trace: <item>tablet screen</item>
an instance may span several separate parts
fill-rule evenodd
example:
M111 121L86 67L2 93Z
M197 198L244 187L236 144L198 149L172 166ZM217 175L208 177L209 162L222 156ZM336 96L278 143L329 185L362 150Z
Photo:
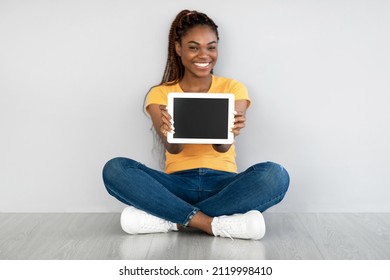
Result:
M170 93L168 96L168 111L173 118L175 133L168 133L168 142L173 143L188 143L229 144L233 142L233 135L230 131L230 127L233 121L234 99L234 94L210 93Z

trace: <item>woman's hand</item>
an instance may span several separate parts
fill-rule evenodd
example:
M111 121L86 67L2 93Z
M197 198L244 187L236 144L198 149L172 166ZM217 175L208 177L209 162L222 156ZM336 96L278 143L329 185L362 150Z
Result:
M234 135L234 137L238 136L240 134L240 130L245 127L245 120L246 122L245 112L239 111L235 111L234 121L234 125L232 129L232 131Z
M245 122L246 118L245 117L244 112L234 112L234 122L232 125L232 126L231 130L234 136L235 137L239 135L240 134L240 130L245 127ZM230 149L231 145L232 144L214 144L212 145L214 149L214 150L221 153L225 153L226 152Z
M168 112L167 108L163 105L159 105L159 107L161 111L161 121L160 132L166 137L168 132L174 132L174 128L172 122L172 118Z
M152 104L148 106L147 110L151 116L154 128L158 135L159 135L164 146L169 153L174 154L180 153L183 149L184 145L182 144L173 144L167 142L167 132L174 132L172 119L167 110L165 105Z
M235 137L239 135L241 130L241 129L245 127L246 118L245 115L248 104L246 100L237 100L235 103L235 110L236 110L234 114L234 122L232 126L231 130L234 136ZM222 153L226 152L230 149L231 145L232 144L213 144L213 148L218 152Z

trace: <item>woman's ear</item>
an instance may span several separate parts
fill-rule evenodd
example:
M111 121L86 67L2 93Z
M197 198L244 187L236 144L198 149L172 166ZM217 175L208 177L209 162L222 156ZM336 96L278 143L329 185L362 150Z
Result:
M181 47L180 43L176 41L175 43L175 47L176 53L180 58L181 56Z

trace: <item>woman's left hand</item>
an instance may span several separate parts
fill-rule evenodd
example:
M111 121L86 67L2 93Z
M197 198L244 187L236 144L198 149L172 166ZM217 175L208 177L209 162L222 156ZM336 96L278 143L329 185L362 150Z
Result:
M246 119L245 117L245 113L240 111L235 111L234 121L234 125L232 129L232 131L234 135L234 137L238 136L240 134L240 130L245 127L245 123Z

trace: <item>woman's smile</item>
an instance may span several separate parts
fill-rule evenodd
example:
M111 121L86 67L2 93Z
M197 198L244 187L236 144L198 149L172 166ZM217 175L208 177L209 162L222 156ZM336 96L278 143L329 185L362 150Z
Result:
M209 68L209 67L211 64L211 62L194 62L194 65L198 67L198 68L205 69Z

